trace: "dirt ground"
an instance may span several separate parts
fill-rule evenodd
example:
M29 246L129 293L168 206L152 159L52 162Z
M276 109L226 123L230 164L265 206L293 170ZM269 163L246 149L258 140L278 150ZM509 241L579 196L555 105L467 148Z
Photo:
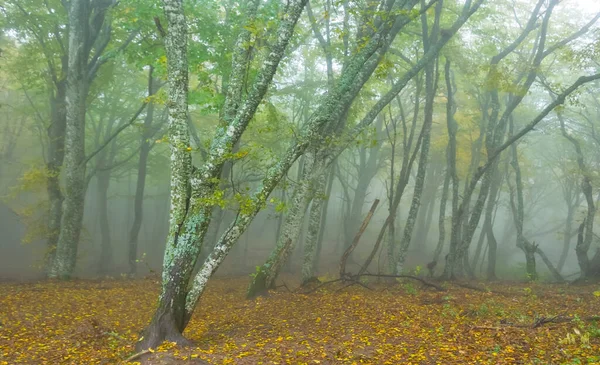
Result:
M374 279L350 287L337 283L327 285L309 294L291 293L284 288L267 296L248 301L243 298L249 277L219 278L212 281L185 333L197 346L192 348L178 348L169 342L136 360L149 364L398 364L600 364L600 328L592 316L600 315L600 285L579 286L514 283L476 283L478 290L442 283L446 290L442 292L426 287L416 281L378 282ZM0 284L0 364L119 364L132 355L141 330L150 318L160 288L156 279L116 280Z

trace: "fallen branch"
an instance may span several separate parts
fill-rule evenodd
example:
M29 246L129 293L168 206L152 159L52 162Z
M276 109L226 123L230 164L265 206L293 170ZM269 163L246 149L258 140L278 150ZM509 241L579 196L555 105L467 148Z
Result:
M135 354L134 354L122 362L126 363L131 362L147 354L153 352L149 350L151 349L146 349L148 350L144 350Z
M357 280L351 280L348 284L337 290L335 291L338 292L356 284L357 284L369 290L373 290L373 289L364 284Z
M323 282L314 288L308 291L300 293L303 294L309 294L328 284L334 283L342 280L341 278L333 280L324 282Z
M446 288L434 283L418 277L417 276L409 275L395 275L375 274L361 274L352 278L359 278L364 276L371 277L394 278L406 278L415 280L419 281L425 285L425 286L432 287L439 291L446 291Z
M480 292L487 293L491 293L506 296L515 296L519 294L515 293L511 293L502 291L496 291L484 288L479 287L468 283L454 282L451 283L454 284L460 287L473 290Z

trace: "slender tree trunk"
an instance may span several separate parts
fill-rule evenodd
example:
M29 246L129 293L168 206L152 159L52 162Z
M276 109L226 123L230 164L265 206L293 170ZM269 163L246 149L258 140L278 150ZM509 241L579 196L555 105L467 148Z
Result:
M328 174L327 183L327 187L325 193L325 200L323 204L323 208L321 214L321 220L317 242L316 252L314 256L314 260L312 262L312 269L313 275L318 271L319 261L322 250L324 235L327 228L326 224L327 222L328 206L329 208L330 198L333 186L333 182L335 178L334 173L334 164L333 162L331 168Z
M499 171L496 171L492 179L489 195L487 202L484 220L483 230L484 230L487 237L488 247L488 257L487 276L487 280L496 280L496 265L497 241L493 229L493 217L497 202L497 197L500 191L502 179Z
M516 189L511 189L511 206L513 213L513 217L517 234L517 240L516 245L523 250L526 260L526 271L528 280L533 281L537 280L537 276L535 256L537 245L530 243L523 235L524 213L524 209L523 188L521 172L518 159L517 145L516 143L511 146L511 153L512 155L511 164L515 173L515 181ZM513 119L510 118L510 134L512 137L514 126ZM516 196L516 205L515 202L515 194Z
M557 115L561 124L561 130L563 135L573 146L575 150L578 167L582 176L581 190L586 200L587 208L587 212L585 222L583 241L578 241L575 249L581 273L580 279L585 279L590 273L590 264L588 256L588 252L593 239L593 227L596 208L593 196L593 188L591 181L590 174L584 160L583 153L579 141L570 135L565 128L565 121L560 110Z
M324 174L316 178L313 197L309 215L309 220L308 231L306 237L306 242L304 248L304 261L302 267L302 282L306 283L314 277L313 267L315 260L317 244L319 234L321 226L323 207L326 203L325 192L325 184L327 176Z
M97 185L98 214L99 218L101 241L101 248L100 257L98 265L98 274L101 275L107 274L112 260L112 255L110 233L109 215L108 210L108 191L110 183L110 170L100 171L96 172L97 181Z
M424 118L420 154L412 202L404 228L403 236L399 247L395 257L395 274L401 274L402 272L407 252L412 238L412 235L421 204L421 197L423 192L429 159L429 155L433 114L434 101L438 80L438 62L437 61L428 65L425 69L425 78L426 100L424 110ZM440 18L443 1L438 1L435 16L434 25L430 36L427 21L427 17L425 13L421 17L422 22L423 40L424 51L427 51L436 40L438 36Z
M305 160L302 177L298 185L294 190L291 200L291 205L287 211L286 220L276 246L265 263L260 268L253 278L247 292L247 298L252 298L274 287L275 281L279 273L295 246L295 242L299 239L300 232L302 227L302 218L307 209L313 195L311 191L312 174L315 162L315 155L310 153Z
M563 234L563 248L557 266L558 271L561 272L567 259L570 246L572 233L573 229L572 224L573 226L573 219L575 207L569 200L567 203L567 215L565 227Z
M446 171L444 180L440 202L439 216L438 221L438 229L439 233L438 240L434 253L432 261L437 263L439 261L439 257L443 249L445 238L445 232L446 210L446 206L449 193L450 173Z
M146 183L147 165L151 147L150 139L154 132L152 126L154 115L154 103L150 102L146 109L146 115L144 121L143 132L140 138L140 153L138 161L138 166L134 204L134 219L129 233L128 254L129 274L135 276L137 272L137 261L138 239L143 219L143 202ZM153 66L150 66L148 81L148 96L154 95L156 91L153 85Z
M282 211L278 214L277 221L275 235L275 244L277 244L277 242L281 234L281 230L283 225L284 216L284 212ZM281 202L285 204L286 198L286 191L285 187L282 187L281 192Z

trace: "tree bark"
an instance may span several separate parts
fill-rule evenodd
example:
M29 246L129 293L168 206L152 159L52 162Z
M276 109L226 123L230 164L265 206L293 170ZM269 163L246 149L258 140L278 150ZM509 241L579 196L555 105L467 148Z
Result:
M182 335L185 325L185 306L188 282L200 247L193 244L197 239L194 221L189 218L198 207L194 207L190 189L190 180L193 168L187 119L188 107L187 99L188 89L187 32L182 0L163 0L165 15L168 21L168 31L164 41L167 54L167 67L169 91L168 98L168 116L171 165L171 200L169 232L163 261L162 284L158 307L149 325L145 330L141 339L135 347L140 350L158 346L167 339L180 344L188 343Z
M50 99L51 113L51 124L47 130L48 136L48 154L46 182L47 191L49 199L49 204L47 228L47 252L45 262L45 271L47 275L50 274L52 266L54 262L60 229L60 224L62 217L62 213L63 195L60 184L60 174L64 159L64 152L66 121L66 80L61 80L56 86L56 91L52 94Z
M50 276L65 279L69 279L72 275L76 264L77 252L82 225L85 194L85 124L86 98L88 90L87 67L87 55L86 51L88 30L88 17L89 11L87 2L83 0L71 0L69 11L69 40L68 67L66 93L66 126L65 149L65 195L61 220L61 229L58 239L55 259Z
M324 174L316 178L316 183L309 215L309 220L308 231L306 237L306 242L304 246L304 261L302 267L302 282L306 283L314 277L314 265L318 240L321 229L323 206L327 204L325 193L325 184L327 176Z

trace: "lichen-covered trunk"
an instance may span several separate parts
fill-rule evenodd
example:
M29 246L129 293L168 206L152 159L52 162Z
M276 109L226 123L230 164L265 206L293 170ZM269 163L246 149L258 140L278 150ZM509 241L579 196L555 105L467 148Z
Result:
M50 276L66 279L71 277L75 267L78 247L82 226L86 185L85 180L85 127L86 97L88 92L87 71L87 60L85 46L87 40L88 4L81 0L71 0L68 15L70 28L69 39L68 69L66 91L66 124L65 147L65 193L59 238L58 239L56 253Z
M325 192L325 185L326 175L322 175L317 177L313 183L314 189L312 202L309 214L309 218L308 229L306 237L306 241L304 247L304 259L302 267L302 282L305 283L312 279L314 275L313 271L317 246L317 242L321 228L323 207L326 203Z
M312 176L315 160L314 154L310 153L307 157L304 164L303 176L297 187L294 190L281 234L275 247L264 264L258 270L252 279L247 292L247 297L251 298L261 294L268 290L273 288L276 279L279 273L295 246L301 232L303 217L307 209L312 197L311 190Z
M47 251L45 261L45 271L48 276L54 261L58 239L60 232L60 225L62 214L63 195L60 184L60 174L64 159L64 151L66 120L66 84L64 80L58 83L56 92L51 97L50 103L51 111L51 124L47 130L48 136L48 141L46 185L49 201L49 205L47 227Z
M197 204L198 200L192 198L190 182L193 169L189 133L187 122L188 102L187 32L182 0L163 0L164 10L168 23L168 30L165 40L167 59L168 89L168 133L171 162L170 190L171 196L168 237L163 261L162 284L158 307L149 325L145 330L141 339L136 346L137 350L156 347L166 340L182 343L187 342L182 335L186 318L185 306L187 291L192 270L199 252L198 238L199 232L205 231L207 223L198 217L204 206Z
M220 121L203 165L197 169L192 166L190 139L187 120L188 68L187 61L187 32L182 0L163 0L164 12L168 22L168 29L165 39L165 48L167 53L169 136L171 155L171 206L168 238L163 262L162 289L158 308L143 338L136 347L140 349L157 346L165 339L171 338L178 342L186 342L181 333L189 321L200 296L207 282L237 240L263 205L272 190L302 152L302 148L294 147L290 154L268 171L263 183L263 189L253 197L251 207L241 210L229 229L225 233L207 258L191 284L192 272L201 249L208 227L213 206L212 199L219 186L218 181L228 155L239 140L266 93L293 33L297 21L307 0L290 1L281 16L277 31L277 38L272 44L249 92L233 119ZM227 109L224 114L228 115L235 100L226 100ZM240 85L230 85L231 91Z

